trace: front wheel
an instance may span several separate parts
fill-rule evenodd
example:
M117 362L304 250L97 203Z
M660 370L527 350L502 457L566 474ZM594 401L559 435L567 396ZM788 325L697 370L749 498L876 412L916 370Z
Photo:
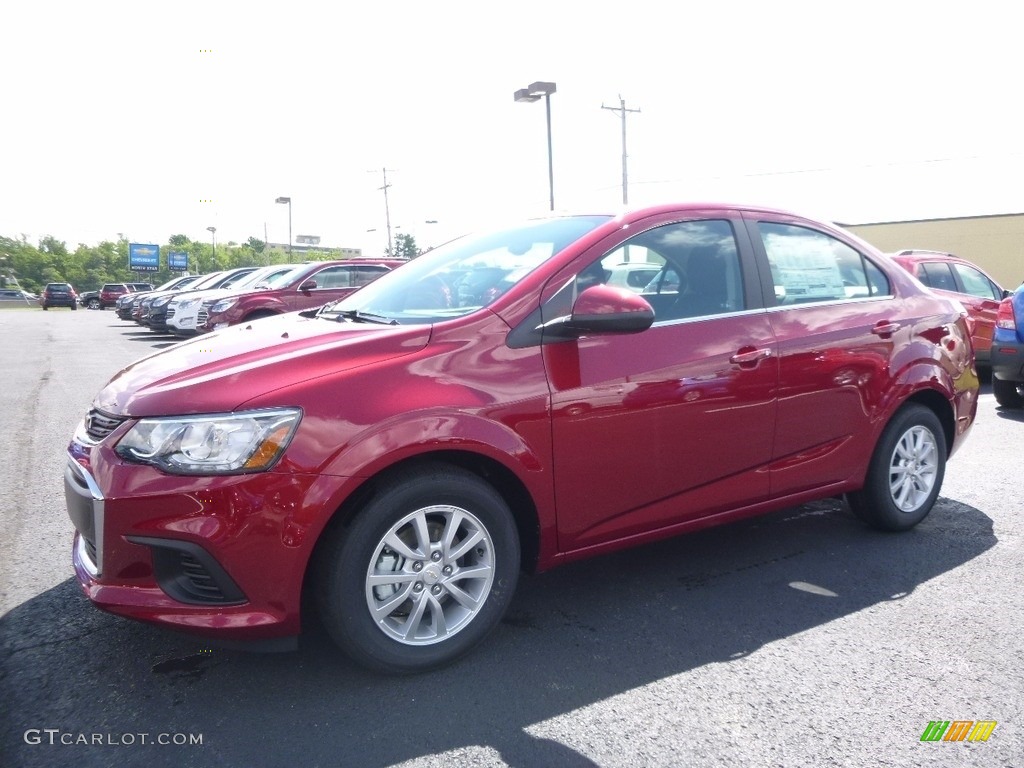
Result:
M398 674L418 672L447 664L472 649L499 623L511 600L518 577L520 558L518 534L508 505L495 489L467 470L438 464L391 476L347 528L338 528L325 543L318 595L321 618L335 642L355 660L379 671Z
M102 309L100 302L97 298L90 298L87 303L87 308L94 310L98 309Z
M914 527L928 515L941 489L946 461L946 446L942 426L934 412L922 405L910 404L898 411L883 432L872 456L864 486L860 491L847 494L847 500L855 515L873 527L888 531L904 531Z
M1016 409L1024 408L1024 396L1021 391L1021 385L1015 382L998 379L993 376L992 381L993 393L998 404L1002 407Z

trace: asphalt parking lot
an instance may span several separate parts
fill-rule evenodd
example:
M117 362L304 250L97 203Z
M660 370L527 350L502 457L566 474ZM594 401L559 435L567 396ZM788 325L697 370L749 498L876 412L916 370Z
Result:
M526 577L501 628L480 650L448 669L407 679L370 675L341 657L313 624L294 653L268 655L218 649L199 640L102 614L82 596L70 573L71 526L64 508L62 481L66 443L94 395L115 370L174 341L121 321L110 311L0 311L4 385L0 389L0 424L11 438L0 444L3 525L0 529L0 766L523 766L1021 766L1024 759L1024 587L1023 505L1024 413L999 410L986 384L972 436L949 464L942 496L929 518L910 534L883 534L863 528L838 501L827 501ZM997 722L987 742L921 741L922 733L933 720Z

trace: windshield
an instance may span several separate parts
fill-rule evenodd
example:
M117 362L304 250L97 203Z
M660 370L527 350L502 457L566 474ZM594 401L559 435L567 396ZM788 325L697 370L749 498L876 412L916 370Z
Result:
M274 280L279 277L288 273L295 269L297 265L276 265L259 269L252 273L246 275L240 280L230 286L233 290L237 290L247 288L254 288L259 284Z
M298 265L282 265L288 268L284 271L272 273L269 277L265 275L255 282L251 287L261 289L267 289L272 290L287 287L295 278L299 272L307 268L309 264L300 264Z
M198 289L210 287L219 281L225 275L225 271L218 271L201 277L194 283L190 284L191 289Z
M175 287L179 287L187 285L198 279L198 276L180 276L172 279L156 288L155 290L158 291L168 290Z
M386 274L342 300L324 308L319 315L330 319L360 319L360 315L406 324L431 323L464 315L489 304L541 264L584 235L609 220L608 216L587 216L531 221L517 227L465 236L433 250Z

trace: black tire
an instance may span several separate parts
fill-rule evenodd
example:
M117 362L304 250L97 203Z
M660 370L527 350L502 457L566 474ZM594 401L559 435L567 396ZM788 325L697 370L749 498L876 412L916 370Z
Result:
M45 311L49 309L49 307L45 304L43 304L42 307L43 310Z
M73 311L77 310L78 306L77 303L72 303L70 306L71 310Z
M853 512L868 525L884 531L905 531L917 525L929 514L940 491L944 475L947 453L944 432L937 416L927 407L909 403L896 413L881 435L871 460L863 489L847 494L847 501Z
M348 527L336 529L324 543L316 588L320 616L331 638L356 662L391 675L420 672L448 664L472 649L499 623L512 598L519 574L520 556L518 533L508 506L495 489L470 472L444 464L433 464L388 476ZM423 546L420 531L425 531L430 544ZM444 621L447 631L438 634L437 627ZM371 605L382 611L375 617Z
M96 309L103 309L103 308L99 300L95 298L90 298L87 303L87 308L95 310Z
M1021 393L1021 385L1016 382L1008 381L996 378L993 375L992 382L993 393L998 404L1003 407L1007 408L1016 409L1024 408L1024 397Z

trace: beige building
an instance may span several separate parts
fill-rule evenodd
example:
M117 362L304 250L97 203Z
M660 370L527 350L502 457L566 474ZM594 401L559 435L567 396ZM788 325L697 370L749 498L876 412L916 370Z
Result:
M926 249L950 253L975 263L1005 288L1013 290L1024 281L1024 213L895 222L840 225L886 253L906 249Z

